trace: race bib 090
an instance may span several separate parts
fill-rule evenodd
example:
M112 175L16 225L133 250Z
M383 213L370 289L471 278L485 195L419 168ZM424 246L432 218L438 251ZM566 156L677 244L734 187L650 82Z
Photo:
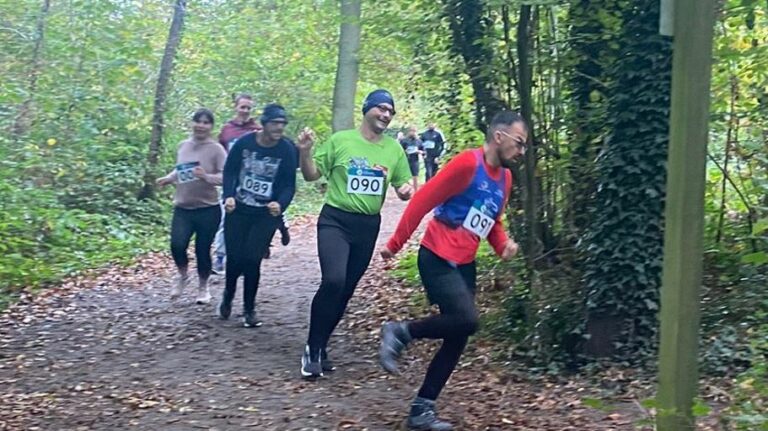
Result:
M476 202L470 209L464 221L462 226L466 229L480 237L481 239L485 239L488 235L495 222L494 218L481 202Z
M194 168L201 164L198 162L189 162L176 165L177 178L177 182L180 184L188 183L194 181L198 179L193 172Z
M380 170L364 168L349 168L348 173L347 188L347 192L352 194L373 195L382 195L384 187L384 172Z

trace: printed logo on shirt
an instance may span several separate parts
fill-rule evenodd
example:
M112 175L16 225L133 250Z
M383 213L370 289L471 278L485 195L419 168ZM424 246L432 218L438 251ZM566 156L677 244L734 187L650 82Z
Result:
M489 191L489 183L485 181L483 181L480 183L479 190L482 191Z

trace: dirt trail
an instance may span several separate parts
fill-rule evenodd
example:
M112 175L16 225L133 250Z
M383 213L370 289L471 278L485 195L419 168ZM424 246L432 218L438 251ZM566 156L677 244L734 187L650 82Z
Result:
M289 247L273 246L273 258L264 262L257 308L265 324L261 328L243 329L239 319L217 321L214 305L194 305L192 288L182 300L172 301L168 298L172 261L161 255L134 268L104 275L90 290L77 283L11 309L0 319L0 429L54 430L119 429L178 430L201 429L233 430L392 429L401 420L413 389L392 383L377 365L375 354L377 334L372 334L369 345L356 345L342 329L332 341L331 353L340 370L317 382L303 382L298 374L300 354L306 337L309 305L319 282L314 223L310 220L291 228L293 238ZM382 241L389 236L405 204L390 199L383 214ZM213 282L215 298L219 298L223 282L218 276ZM240 310L240 290L233 310Z
M222 322L215 317L215 305L195 306L193 289L180 301L169 300L173 263L167 254L150 255L129 268L114 266L95 276L84 276L26 298L0 315L0 430L403 430L402 422L436 343L417 343L404 354L402 377L386 375L377 364L378 331L383 320L406 317L414 311L410 299L415 289L391 280L377 256L365 276L330 344L330 355L339 364L336 372L314 383L300 380L299 362L307 331L308 309L319 282L314 219L310 218L291 227L293 240L288 247L273 246L273 258L264 262L256 309L265 323L261 328L244 329L237 318ZM456 424L456 430L633 430L635 418L588 409L580 403L583 397L598 396L587 381L564 380L548 383L534 382L490 360L488 347L472 342L440 400L442 416ZM387 240L406 204L390 198L384 208L380 242ZM223 279L213 279L214 297L219 298ZM241 310L240 289L233 310Z

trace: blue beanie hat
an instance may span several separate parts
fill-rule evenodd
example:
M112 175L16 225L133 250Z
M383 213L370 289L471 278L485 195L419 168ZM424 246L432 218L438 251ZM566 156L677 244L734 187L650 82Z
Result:
M364 115L372 108L378 105L383 103L387 103L391 105L394 112L395 104L392 96L387 90L381 89L377 89L368 94L363 104L362 108L362 112Z
M281 120L287 123L287 114L285 108L278 104L269 104L264 107L260 120L261 124L264 124L271 121L276 121Z

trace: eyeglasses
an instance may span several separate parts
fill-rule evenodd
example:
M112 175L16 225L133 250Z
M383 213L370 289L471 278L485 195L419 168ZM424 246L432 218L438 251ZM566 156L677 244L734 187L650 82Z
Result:
M393 116L397 113L396 112L394 109L395 108L389 108L388 106L384 105L376 105L376 108L384 112L386 112Z
M498 130L496 131L508 137L512 138L517 147L521 150L525 150L527 147L524 140L519 137L516 137L507 133L502 130Z

